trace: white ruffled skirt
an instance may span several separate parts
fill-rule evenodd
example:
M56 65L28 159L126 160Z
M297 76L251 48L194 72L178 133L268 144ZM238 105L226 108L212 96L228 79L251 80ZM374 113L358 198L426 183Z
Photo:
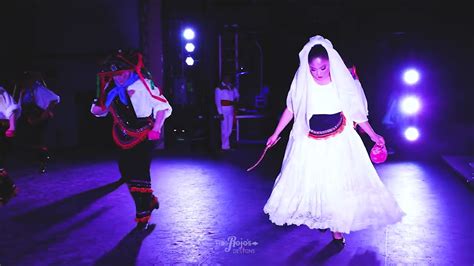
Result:
M278 225L299 225L304 224L313 229L318 228L328 228L332 231L347 233L371 227L376 228L400 221L404 214L393 197L381 181L359 136L352 127L346 126L341 133L323 140L306 137L295 140L287 153L280 173L275 182L273 190L264 208L264 212L268 214L271 221Z

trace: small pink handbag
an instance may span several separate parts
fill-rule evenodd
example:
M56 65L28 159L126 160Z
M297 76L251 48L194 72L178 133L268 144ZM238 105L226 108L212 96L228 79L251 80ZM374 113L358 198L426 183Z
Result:
M378 163L382 163L386 161L388 153L386 148L385 145L379 145L375 144L371 150L370 153L370 157L372 162L378 164Z

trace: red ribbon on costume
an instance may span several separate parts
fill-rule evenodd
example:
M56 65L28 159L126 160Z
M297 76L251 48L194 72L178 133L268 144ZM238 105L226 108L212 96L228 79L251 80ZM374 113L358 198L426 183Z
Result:
M234 105L234 101L228 100L221 100L221 105L224 106L232 106Z
M137 65L135 65L121 55L120 54L116 56L118 57L127 63L135 68L135 71L145 86L151 97L162 102L167 103L167 100L161 97L153 95L141 72L141 68L144 66L143 63L143 58L142 54L138 53L137 52L138 61ZM162 95L161 90L158 86L157 88Z
M353 69L353 73L351 73L354 79L359 80L359 78L357 74L356 66L354 64Z
M141 132L136 132L129 130L126 128L121 124L119 119L113 108L110 108L111 113L114 121L114 125L112 127L112 136L116 144L123 149L131 149L144 140L148 137L148 132L152 129L150 128L146 129ZM115 125L118 125L122 131L126 132L126 134L134 138L136 138L135 139L128 143L123 143L117 135L116 131L115 130Z
M151 216L150 215L140 218L135 218L135 221L138 223L144 223L149 221Z
M135 71L146 88L152 98L162 102L167 103L168 101L164 98L159 96L153 95L147 82L146 82L141 70L144 66L143 61L143 56L139 53L137 53L138 63L135 65L120 54L116 56L131 66L131 68L129 69L120 70L116 71L102 72L98 74L99 78L100 88L100 94L99 98L100 100L99 105L104 107L105 89L106 85L110 82L113 76L122 73L126 71ZM160 95L162 93L161 89L157 86L154 86L158 89Z
M130 187L130 192L148 193L152 193L154 191L150 188L146 188L134 187Z

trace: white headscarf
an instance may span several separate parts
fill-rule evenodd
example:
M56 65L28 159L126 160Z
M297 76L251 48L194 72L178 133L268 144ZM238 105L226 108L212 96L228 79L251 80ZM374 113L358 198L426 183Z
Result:
M338 53L333 47L330 41L321 36L317 36L311 37L309 41L299 53L300 65L291 84L290 90L287 97L287 107L294 115L294 122L292 131L290 137L290 143L292 138L297 137L308 136L309 128L307 113L307 101L310 100L308 96L308 89L310 82L314 82L313 78L310 72L308 60L308 55L312 47L319 44L325 48L328 54L329 58L331 79L338 93L342 106L342 110L347 119L349 126L354 122L359 123L367 121L368 112L367 107L367 101L362 88L357 87L352 76Z

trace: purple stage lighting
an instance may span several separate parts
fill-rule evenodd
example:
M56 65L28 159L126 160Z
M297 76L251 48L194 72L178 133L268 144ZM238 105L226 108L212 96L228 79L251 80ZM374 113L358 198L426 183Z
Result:
M183 32L183 36L186 40L190 40L194 39L195 35L195 32L190 28L186 28Z
M194 64L194 59L190 56L188 56L185 60L186 64L189 66L195 65Z
M403 75L403 79L407 84L412 85L416 84L419 80L420 79L420 75L418 71L414 69L408 69L410 70L406 70Z
M405 130L404 134L406 139L410 141L416 141L419 137L419 132L417 128L413 127L409 127Z
M188 52L193 52L195 49L195 47L193 43L187 43L185 46L185 50Z
M399 106L402 112L408 115L416 114L419 110L421 106L420 101L417 97L413 96L408 96L404 98L403 98L400 103L400 106Z

